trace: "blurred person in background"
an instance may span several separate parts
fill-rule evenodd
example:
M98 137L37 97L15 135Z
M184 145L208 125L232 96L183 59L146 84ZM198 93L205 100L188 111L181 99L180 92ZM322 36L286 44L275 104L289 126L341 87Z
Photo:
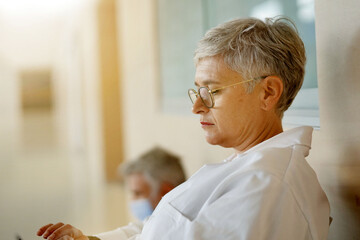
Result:
M156 147L143 154L138 158L136 160L125 163L119 167L119 174L125 181L126 186L130 193L130 198L131 200L129 206L132 214L136 217L138 221L131 222L126 226L121 227L111 231L98 234L97 237L103 240L121 238L129 236L141 231L143 226L143 222L150 216L158 204L162 197L174 188L182 183L186 180L185 173L182 166L180 157L177 156L159 147ZM66 226L62 223L54 224L54 227ZM45 233L43 237L47 237Z
M139 220L143 221L150 216L163 196L185 181L185 175L180 158L158 147L157 147L142 155L136 160L123 165L120 170L125 179L126 184L131 194L131 199L130 208L134 216Z
M189 89L188 93L193 105L192 113L199 115L200 125L204 131L207 143L233 149L234 153L221 163L205 165L188 180L164 196L149 219L145 223L142 231L126 237L117 236L110 240L134 239L169 240L200 240L204 239L263 240L267 239L286 240L326 240L328 234L330 209L328 200L318 181L316 174L306 160L311 147L312 128L304 126L284 131L282 124L283 114L290 106L301 87L304 79L306 58L304 45L298 34L295 26L290 19L279 17L263 21L255 18L235 19L210 29L200 41L194 57L196 67L195 80L196 89ZM87 239L77 227L54 227L50 225L40 229L39 235L45 232L52 233L51 240L60 239L64 236L71 236L74 240Z

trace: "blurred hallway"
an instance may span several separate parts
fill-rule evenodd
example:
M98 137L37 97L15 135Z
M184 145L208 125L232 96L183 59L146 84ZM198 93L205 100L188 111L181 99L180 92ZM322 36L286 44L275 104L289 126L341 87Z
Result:
M84 152L71 152L59 146L52 114L46 110L26 111L23 116L22 128L20 132L20 142L9 158L0 159L0 239L8 240L15 239L16 233L21 236L22 240L39 239L35 234L39 226L51 222L62 221L77 226L88 234L104 231L126 224L127 216L123 188L118 184L93 183L89 174L89 161L86 161Z
M86 234L102 232L126 224L128 220L125 195L119 183L105 184L105 161L102 129L101 94L99 85L101 81L99 64L98 23L103 18L99 18L99 0L48 1L44 0L15 0L13 1L0 1L0 35L2 39L0 46L0 194L0 240L13 240L18 233L22 240L41 239L36 236L37 229L44 224L61 221L76 226ZM117 166L121 159L116 157ZM116 151L120 147L115 145ZM116 174L116 167L112 168Z

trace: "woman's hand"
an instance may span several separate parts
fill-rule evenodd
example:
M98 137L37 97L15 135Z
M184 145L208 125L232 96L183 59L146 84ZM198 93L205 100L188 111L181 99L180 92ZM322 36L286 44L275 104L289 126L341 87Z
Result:
M44 226L43 226L38 230L37 235L49 240L88 240L88 237L83 234L80 230L68 224L66 224L59 222L61 223L52 224L48 224Z

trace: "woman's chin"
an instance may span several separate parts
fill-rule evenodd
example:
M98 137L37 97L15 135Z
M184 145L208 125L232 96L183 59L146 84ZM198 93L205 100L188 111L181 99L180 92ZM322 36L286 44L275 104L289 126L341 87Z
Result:
M205 136L206 138L206 140L209 144L214 145L218 145L225 148L233 148L234 146L235 145L231 143L233 142L225 141L225 140L218 137L210 136L209 135Z
M220 145L220 143L219 139L214 137L215 136L206 136L206 140L209 144L214 145Z

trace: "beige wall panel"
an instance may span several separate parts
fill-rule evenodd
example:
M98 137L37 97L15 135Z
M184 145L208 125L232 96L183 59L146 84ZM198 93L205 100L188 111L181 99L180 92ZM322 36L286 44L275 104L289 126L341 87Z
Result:
M101 99L102 103L103 131L104 146L103 149L105 156L105 167L106 177L109 182L117 179L117 168L123 158L122 124L121 113L122 109L120 103L120 81L118 55L117 23L116 10L116 0L102 0L99 4L98 14L99 28L99 34L100 64L101 90L102 94Z

